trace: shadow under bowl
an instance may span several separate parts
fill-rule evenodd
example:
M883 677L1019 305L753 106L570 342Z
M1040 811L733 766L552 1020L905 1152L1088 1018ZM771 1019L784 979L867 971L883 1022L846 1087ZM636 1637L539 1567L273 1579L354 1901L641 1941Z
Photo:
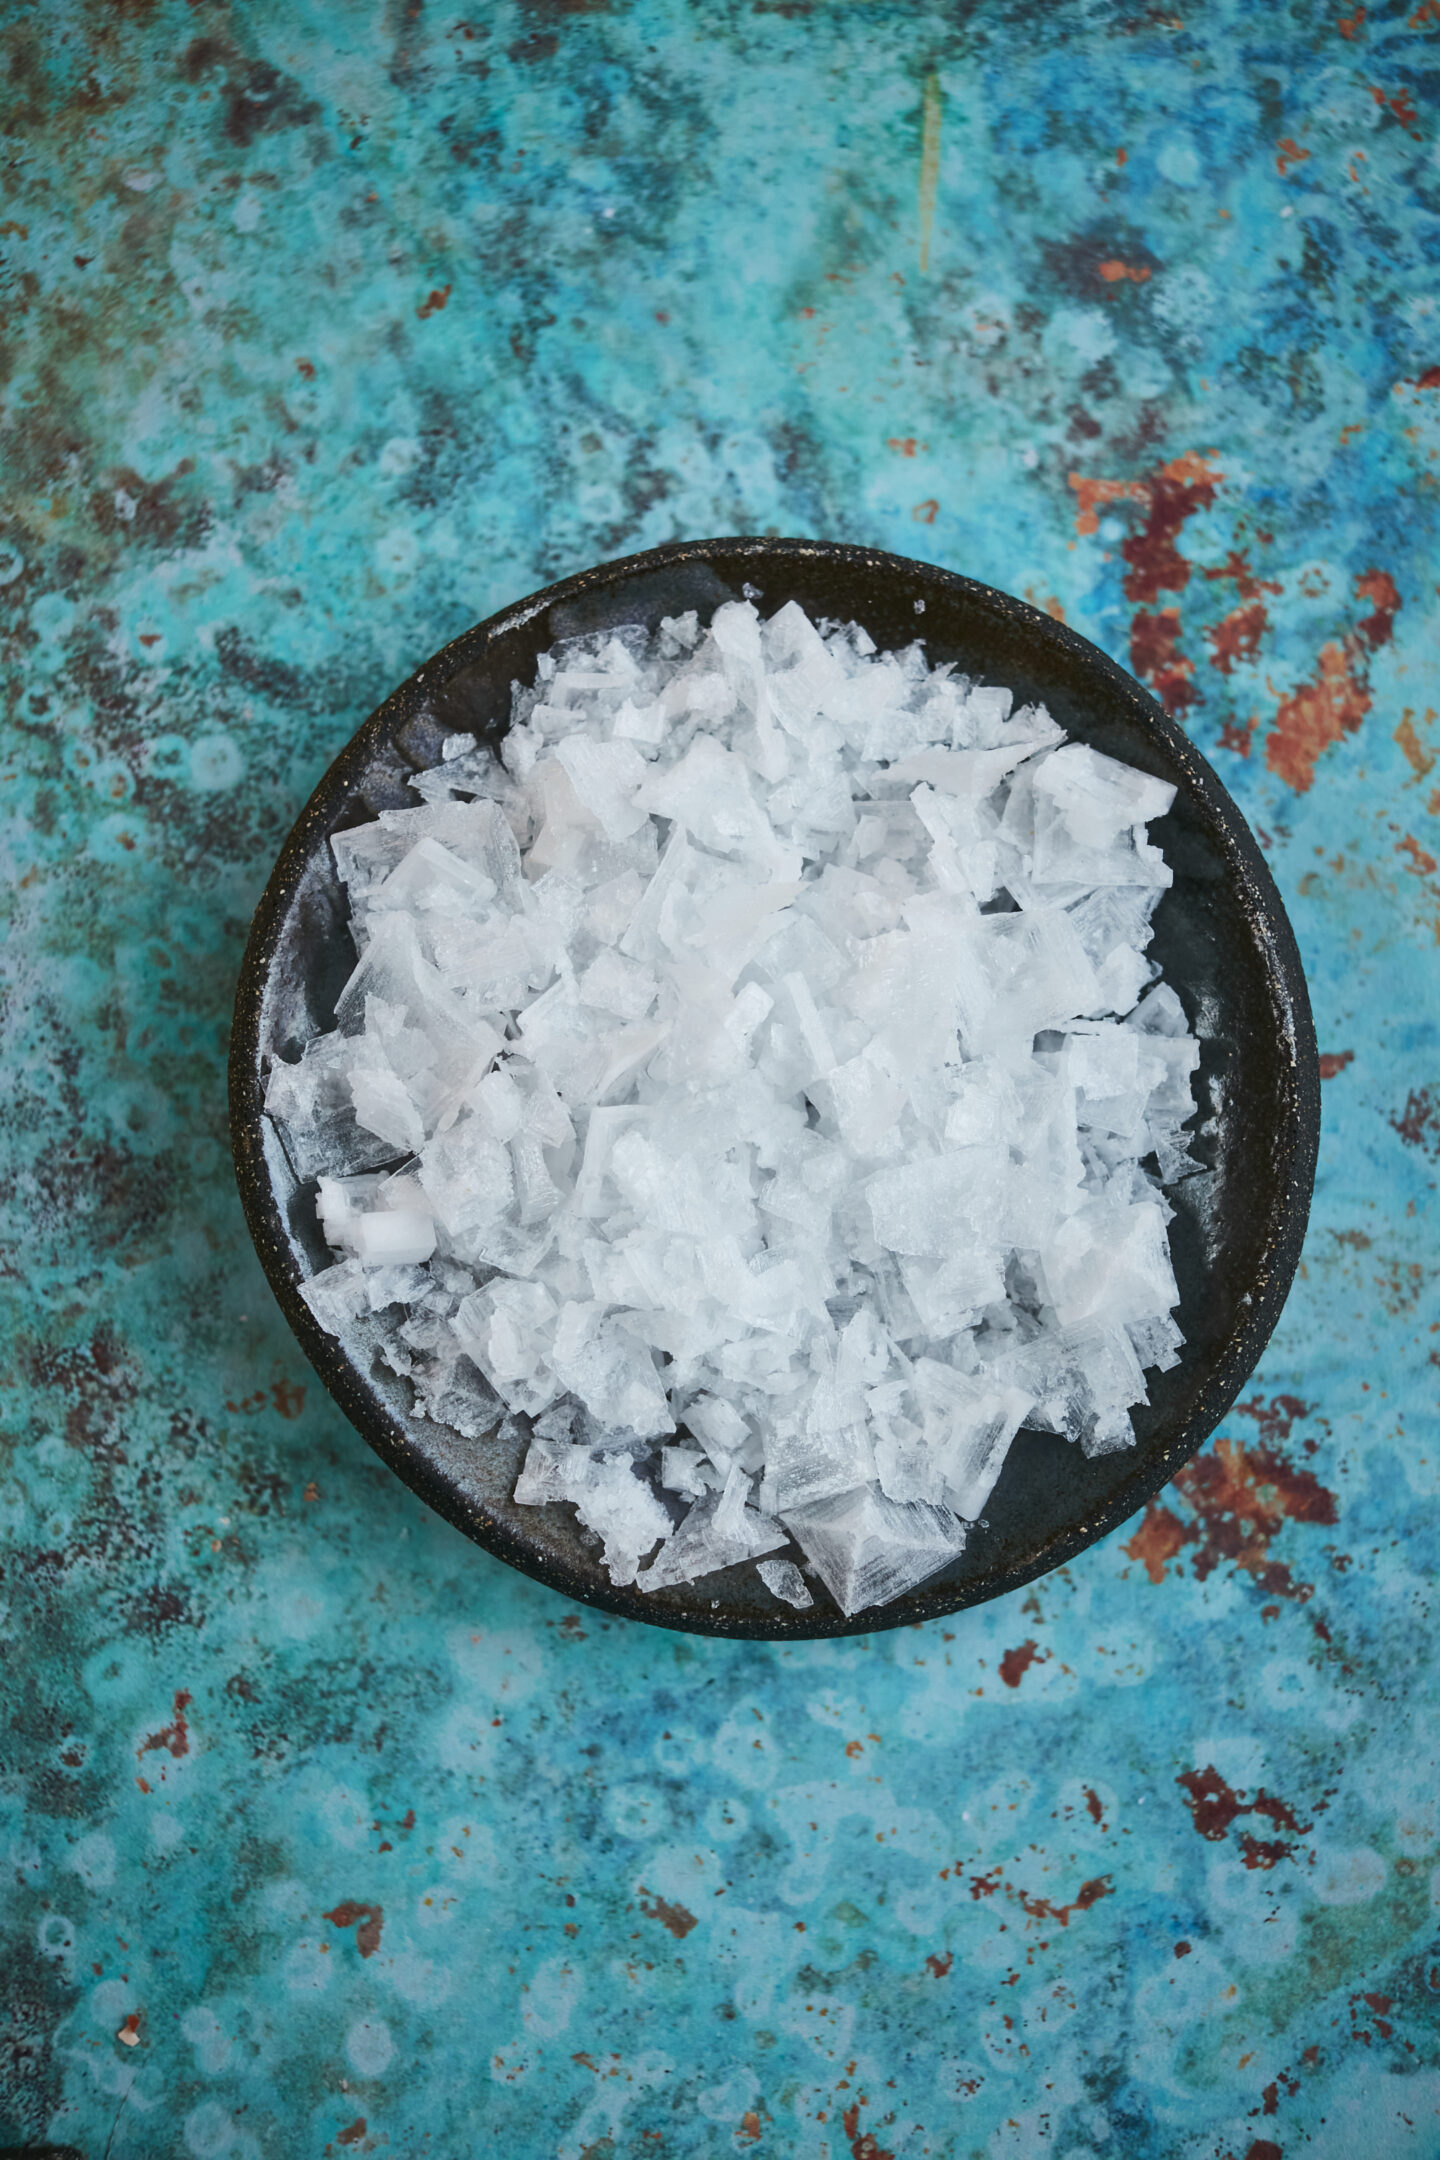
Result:
M1126 1520L1198 1450L1236 1399L1277 1322L1301 1254L1319 1142L1319 1069L1309 1003L1295 940L1258 845L1215 773L1156 702L1123 670L1077 633L1015 598L939 568L859 547L803 540L742 538L675 543L571 577L469 629L416 672L362 726L320 782L288 838L257 909L239 983L230 1071L232 1139L239 1186L254 1244L286 1318L321 1380L370 1445L428 1505L487 1550L569 1598L657 1625L707 1634L782 1640L876 1631L935 1618L1004 1593L1068 1560ZM748 586L765 616L794 599L812 616L861 623L882 650L923 638L930 658L1045 705L1070 736L1176 786L1173 809L1150 827L1175 876L1155 915L1152 950L1202 1042L1193 1152L1212 1174L1173 1187L1171 1241L1185 1346L1174 1370L1148 1375L1150 1403L1134 1411L1135 1449L1091 1461L1060 1436L1021 1431L965 1553L916 1590L847 1620L807 1569L816 1604L798 1613L771 1595L750 1563L655 1594L613 1586L569 1506L519 1507L510 1498L524 1450L526 1420L481 1441L409 1415L409 1384L375 1363L373 1334L325 1335L299 1295L299 1284L329 1262L308 1185L300 1186L262 1107L268 1067L333 1025L335 997L353 967L347 905L328 841L333 833L415 802L408 776L439 761L445 736L464 731L496 746L509 726L512 683L534 681L536 657L574 635L698 609L703 621Z

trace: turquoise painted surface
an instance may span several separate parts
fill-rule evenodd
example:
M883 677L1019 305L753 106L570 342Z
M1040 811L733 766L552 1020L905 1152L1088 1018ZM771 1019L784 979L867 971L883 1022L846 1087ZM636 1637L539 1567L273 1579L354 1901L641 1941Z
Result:
M1436 485L1440 444L1440 21L1434 6L1029 7L637 0L514 7L11 4L5 11L4 633L7 639L6 1365L0 2140L115 2160L353 2154L952 2156L1375 2156L1440 2154L1435 1187L1440 1130ZM673 1637L571 1608L472 1549L390 1480L307 1376L251 1259L228 1169L223 1080L229 1001L250 912L288 824L331 755L391 685L460 628L557 574L676 535L771 529L877 542L1033 595L1156 683L1261 830L1306 956L1328 1070L1320 1182L1302 1279L1244 1405L1146 1517L1031 1591L942 1626L786 1651Z

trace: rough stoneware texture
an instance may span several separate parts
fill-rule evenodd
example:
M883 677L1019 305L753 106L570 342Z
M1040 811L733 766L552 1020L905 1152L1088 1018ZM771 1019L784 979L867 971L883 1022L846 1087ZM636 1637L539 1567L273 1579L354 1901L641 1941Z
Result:
M1310 1011L1294 941L1261 853L1210 768L1154 701L1074 632L1024 603L916 562L833 544L756 539L685 543L583 573L467 632L418 670L361 729L305 807L260 901L241 973L230 1068L232 1137L247 1220L272 1286L314 1368L383 1459L455 1526L556 1589L620 1614L713 1634L795 1640L930 1620L1017 1586L1069 1558L1137 1511L1203 1443L1247 1381L1283 1306L1301 1250L1318 1140L1319 1084ZM1196 1089L1199 1155L1211 1177L1177 1189L1171 1239L1187 1347L1172 1372L1151 1376L1149 1405L1137 1412L1135 1451L1090 1462L1059 1436L1029 1432L1015 1444L963 1556L912 1593L847 1622L816 1580L814 1607L798 1614L772 1594L749 1563L667 1593L615 1588L570 1507L522 1508L510 1501L531 1421L479 1443L408 1415L412 1391L376 1361L373 1327L336 1339L317 1327L296 1287L332 1258L314 1218L313 1184L299 1187L261 1109L270 1065L332 1023L334 998L354 962L347 907L330 848L330 834L415 800L405 774L437 761L446 734L467 731L497 747L508 725L512 683L534 680L536 657L564 637L697 609L703 617L745 590L766 613L797 600L814 619L861 620L882 649L898 649L922 632L932 661L1010 685L1018 703L1041 702L1073 737L1169 780L1180 795L1152 832L1176 875L1156 914L1152 950L1206 1041Z
M973 6L613 0L612 8L13 4L5 11L4 434L11 931L6 949L7 1412L0 2144L68 2144L91 2160L459 2155L1120 2160L1422 2160L1440 2145L1435 1184L1440 1147L1437 537L1440 25L1428 5ZM1320 1173L1301 1275L1260 1367L1216 1437L1138 1519L1031 1589L920 1629L772 1647L644 1629L567 1603L478 1550L404 1490L309 1377L250 1250L227 1154L223 1060L249 916L299 807L378 698L467 625L551 579L685 533L767 531L849 537L1028 593L1156 686L1259 834L1300 942L1326 1060Z

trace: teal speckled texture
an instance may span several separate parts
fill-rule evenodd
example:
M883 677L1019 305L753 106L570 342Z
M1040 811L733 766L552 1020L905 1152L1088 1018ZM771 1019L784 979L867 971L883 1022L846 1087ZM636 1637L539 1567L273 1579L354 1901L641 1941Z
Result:
M970 0L941 11L877 0L497 0L464 16L426 1L8 0L3 389L8 909L4 1143L7 1206L0 2141L108 2160L324 2155L969 2160L1352 2160L1440 2154L1440 1696L1436 1672L1440 834L1437 487L1440 476L1440 8L1425 4ZM325 764L391 686L460 628L553 577L672 536L731 530L821 534L920 555L1037 599L1147 677L1192 732L1262 835L1309 968L1327 1074L1320 1179L1302 1279L1243 1405L1146 1516L1035 1588L944 1625L783 1650L674 1636L576 1610L467 1545L382 1470L307 1374L250 1255L228 1166L223 1072L231 994L250 913L287 827Z

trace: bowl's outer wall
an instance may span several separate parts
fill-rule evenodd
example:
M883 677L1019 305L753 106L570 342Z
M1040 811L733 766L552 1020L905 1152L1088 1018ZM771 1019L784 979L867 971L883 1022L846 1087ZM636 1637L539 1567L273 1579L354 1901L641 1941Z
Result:
M935 567L837 543L734 538L677 544L584 572L465 632L398 689L359 731L321 781L288 840L257 910L239 984L231 1061L231 1125L237 1173L251 1234L282 1309L322 1381L376 1451L427 1503L480 1544L564 1594L621 1614L691 1631L777 1639L860 1632L923 1621L1000 1594L1063 1562L1133 1514L1204 1442L1239 1394L1278 1319L1300 1255L1318 1150L1320 1070L1298 950L1271 877L1248 827L1207 763L1144 689L1086 640L1025 603ZM1157 912L1153 949L1203 1040L1194 1151L1213 1175L1174 1188L1172 1239L1186 1349L1171 1373L1150 1375L1150 1407L1136 1411L1137 1448L1092 1462L1056 1435L1021 1433L966 1553L915 1592L846 1621L817 1585L815 1608L798 1614L770 1595L750 1565L655 1595L612 1587L569 1507L517 1508L509 1497L524 1445L522 1419L492 1440L472 1441L409 1415L406 1383L373 1369L373 1336L329 1337L316 1326L296 1287L327 1260L308 1187L300 1190L261 1108L269 1063L333 1024L334 997L354 964L328 836L390 807L413 806L408 774L438 761L444 736L463 731L496 745L509 725L512 683L533 681L536 657L569 635L699 609L702 619L749 587L764 615L795 599L815 618L860 622L883 650L923 638L930 658L1044 703L1071 736L1176 784L1174 809L1150 828L1176 875Z

